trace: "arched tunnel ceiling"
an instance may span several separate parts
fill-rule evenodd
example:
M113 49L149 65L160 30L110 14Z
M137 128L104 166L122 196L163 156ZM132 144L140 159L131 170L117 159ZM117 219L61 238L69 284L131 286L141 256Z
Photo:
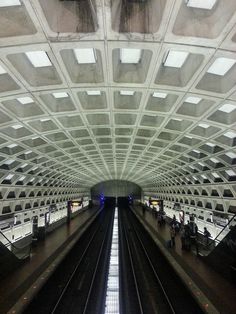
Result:
M131 180L143 187L159 185L169 182L188 181L197 183L214 182L231 183L234 193L236 171L233 167L236 160L235 144L236 138L236 0L174 0L114 1L18 0L0 0L0 176L1 184L76 186L90 187L101 181L113 179Z

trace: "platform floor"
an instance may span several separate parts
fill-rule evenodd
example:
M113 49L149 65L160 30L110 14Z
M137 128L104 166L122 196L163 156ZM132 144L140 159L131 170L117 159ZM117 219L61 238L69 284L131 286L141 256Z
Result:
M196 284L203 293L215 306L221 314L236 314L236 286L229 282L213 270L210 266L205 263L203 259L196 256L195 252L189 252L181 249L181 240L179 235L176 236L176 243L175 247L168 249L166 246L166 242L170 239L169 226L168 224L161 226L158 225L156 218L150 210L146 210L144 214L140 205L133 208L135 213L136 213L143 224L149 226L153 234L158 238L165 248L172 256L178 264L180 264L185 271Z
M25 261L20 267L5 278L0 283L0 314L9 313L20 313L30 298L40 287L45 281L53 269L60 261L71 247L78 239L87 227L96 217L99 211L98 207L93 208L84 210L71 220L70 224L64 224L48 234L45 240L38 242L36 246L32 248L32 253L30 258Z

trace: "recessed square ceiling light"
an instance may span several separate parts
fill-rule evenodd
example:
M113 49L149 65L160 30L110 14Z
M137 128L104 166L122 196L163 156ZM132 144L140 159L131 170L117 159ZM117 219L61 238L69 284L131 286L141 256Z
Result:
M220 178L220 176L215 172L213 172L212 175L216 178Z
M204 175L202 175L200 176L204 179L206 179L208 178Z
M232 152L229 152L225 153L225 155L231 158L231 159L236 158L236 153Z
M20 4L22 3L18 0L1 0L0 3L0 7L16 6L22 5Z
M14 176L14 174L11 174L7 175L7 177L5 177L5 180L11 180Z
M189 97L185 99L185 102L194 104L198 104L202 99L203 98L195 97Z
M64 98L68 97L68 94L65 92L59 92L57 93L53 93L51 94L55 97L53 98Z
M218 110L226 113L230 113L236 109L236 106L231 104L225 104L218 109Z
M32 140L38 139L40 137L36 136L31 138L33 139Z
M13 148L18 146L18 145L13 143L13 144L8 145L7 147L9 148Z
M27 155L33 152L30 150L28 151L27 151L23 154Z
M18 101L22 104L27 104L35 102L31 99L33 98L27 97L23 97L21 98L17 98Z
M134 91L121 90L120 93L120 95L125 96L133 96L134 95Z
M226 170L226 173L230 176L236 176L236 174L233 170L229 169L231 170Z
M87 95L90 96L94 96L101 95L101 91L94 91L90 90L92 91L87 91Z
M185 138L192 139L193 139L193 137L186 135L185 134Z
M30 51L25 53L27 57L31 63L34 67L45 67L52 66L52 64L49 58L48 57L47 53L44 51Z
M23 181L25 178L25 176L23 176L19 178L19 181Z
M156 98L160 98L164 99L168 96L167 95L166 93L155 92L151 95Z
M46 122L52 120L48 118L43 118L39 120L42 122Z
M82 49L74 49L74 53L77 60L79 64L92 64L96 63L96 58L97 60L96 53L95 49L91 48L84 48Z
M124 48L120 49L120 57L121 63L126 63L131 64L129 63L135 64L139 63L141 58L141 49L135 49Z
M193 150L193 152L200 154L200 151L196 150Z
M0 75L3 74L7 73L5 69L0 65Z
M25 164L21 165L21 168L25 168L28 164L29 163L23 163Z
M220 57L222 58L217 58L214 62L209 68L207 71L207 73L213 74L215 75L224 76L232 67L236 62L236 60L234 59L226 58Z
M196 8L205 9L211 10L215 4L217 0L187 0L186 3L187 1L187 6L190 7Z
M208 142L207 141L206 145L211 147L215 147L216 145L212 143Z
M210 158L210 160L214 163L219 163L219 160L215 158Z
M17 125L13 125L12 128L16 130L22 128L23 128L23 126L18 124Z
M9 165L13 163L14 162L16 161L12 159L8 159L10 160L6 160L4 163L4 164Z
M223 135L225 136L232 139L236 137L236 133L234 132L228 131L230 132L227 132Z
M182 119L176 118L172 118L172 121L176 121L180 122L184 120Z
M181 68L186 60L189 54L188 52L182 51L177 51L169 50L166 57L164 61L164 66L170 67Z
M206 129L210 127L210 126L204 123L200 123L198 126L203 128Z

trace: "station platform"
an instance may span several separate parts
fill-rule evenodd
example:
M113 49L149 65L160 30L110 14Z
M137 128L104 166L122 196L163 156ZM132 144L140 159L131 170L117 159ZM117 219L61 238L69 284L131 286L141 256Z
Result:
M147 210L143 211L141 206L133 206L132 209L139 220L157 244L163 253L175 269L195 297L198 302L207 313L234 314L236 313L236 286L232 283L228 281L212 269L209 265L204 262L204 259L196 255L195 251L185 251L181 249L181 241L180 236L178 233L175 240L176 246L168 249L166 244L170 237L169 226L167 222L165 225L159 226L156 218L153 214L151 210Z
M71 220L70 224L65 223L50 233L48 233L44 241L39 241L32 249L31 256L17 269L5 278L0 281L0 314L10 313L12 314L21 313L29 301L37 292L60 262L80 237L86 229L94 220L100 211L99 207L92 207L94 208L87 209L80 212Z

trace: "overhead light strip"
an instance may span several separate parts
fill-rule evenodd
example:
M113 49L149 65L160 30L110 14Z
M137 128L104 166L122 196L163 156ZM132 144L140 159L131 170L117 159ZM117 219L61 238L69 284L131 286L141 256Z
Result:
M186 0L187 6L190 7L194 8L205 9L209 10L213 9L214 5L216 4L217 0Z
M20 0L0 0L0 7L4 7L15 6L20 6L21 4Z

